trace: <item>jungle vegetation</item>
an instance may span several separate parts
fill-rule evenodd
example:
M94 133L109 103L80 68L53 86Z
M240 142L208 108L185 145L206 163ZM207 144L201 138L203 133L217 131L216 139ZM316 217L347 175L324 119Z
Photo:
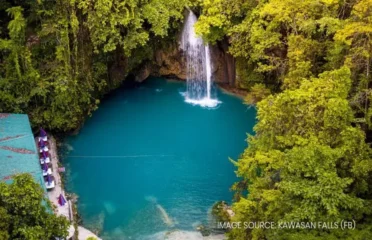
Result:
M321 228L313 229L234 229L228 233L229 239L372 239L372 198L371 121L372 107L371 74L372 34L372 0L345 1L325 0L304 0L232 1L206 0L202 3L201 15L197 24L197 30L208 41L215 42L228 37L230 42L229 52L237 59L237 73L241 76L252 76L244 83L251 91L245 99L247 103L257 103L257 123L254 129L256 134L248 138L249 145L238 161L232 161L237 167L236 173L242 179L232 187L236 192L236 201L233 206L235 214L231 221L244 222L328 222L355 221L355 230Z
M132 0L128 1L114 0L58 0L54 1L40 0L13 1L1 0L0 5L1 20L0 25L0 112L28 113L33 126L43 126L54 131L69 131L78 128L84 120L88 116L97 108L102 95L118 85L109 75L109 70L116 67L117 62L124 62L124 72L128 73L145 59L151 57L154 44L160 44L161 40L167 38L169 32L180 26L187 1L165 0Z
M0 0L0 112L28 113L34 126L42 125L54 131L69 131L75 129L98 107L101 96L117 86L109 72L116 67L118 62L123 62L124 71L128 74L145 60L151 60L154 51L166 41L173 41L181 26L184 8L189 5L200 16L195 30L210 44L228 40L228 51L236 60L237 87L248 89L249 93L245 99L246 104L257 104L257 122L254 136L248 136L248 147L237 161L233 161L237 168L236 174L242 179L231 188L235 191L234 216L231 221L252 222L267 221L326 222L355 221L355 230L328 229L234 229L227 234L231 239L372 239L372 162L371 158L372 122L371 56L372 52L372 0L267 0L263 1L241 0L203 0L197 1L177 0L58 0L54 1L38 0Z
M53 213L52 205L49 201L48 197L44 195L45 191L41 187L33 178L30 174L21 174L13 177L11 183L0 182L0 240L17 239L29 239L27 240L53 239L56 237L66 238L68 233L67 230L70 224L68 220L63 216L58 216Z

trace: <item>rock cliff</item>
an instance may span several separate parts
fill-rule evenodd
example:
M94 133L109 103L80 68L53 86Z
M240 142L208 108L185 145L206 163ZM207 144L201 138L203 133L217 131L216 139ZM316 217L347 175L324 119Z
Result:
M137 81L141 82L151 75L175 78L182 80L186 80L186 64L184 55L182 51L179 47L178 43L172 43L168 47L157 50L154 52L153 61L147 61L133 72ZM227 41L223 41L211 47L212 72L215 82L220 83L228 84L233 86L235 82L235 60L227 51Z

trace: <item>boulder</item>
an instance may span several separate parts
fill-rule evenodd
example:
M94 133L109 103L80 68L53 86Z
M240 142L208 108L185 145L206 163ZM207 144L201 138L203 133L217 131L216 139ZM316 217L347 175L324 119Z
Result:
M135 77L135 81L137 82L141 82L148 78L152 72L152 69L151 64L147 63L142 66L144 67L141 67L137 72L136 70Z

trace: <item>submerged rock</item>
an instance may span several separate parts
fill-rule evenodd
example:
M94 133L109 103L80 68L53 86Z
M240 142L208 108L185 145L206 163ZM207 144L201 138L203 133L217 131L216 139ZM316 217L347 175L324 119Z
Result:
M194 231L174 230L172 231L164 232L160 232L153 235L143 237L142 239L147 240L184 240L188 239L197 240L223 240L227 238L222 234L203 236L200 232Z
M211 234L211 230L205 226L204 225L200 225L196 228L202 235L203 236L209 236Z

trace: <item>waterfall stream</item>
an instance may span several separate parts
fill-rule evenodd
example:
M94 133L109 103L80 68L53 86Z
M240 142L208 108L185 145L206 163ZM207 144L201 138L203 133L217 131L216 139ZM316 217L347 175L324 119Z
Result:
M213 95L213 85L212 70L209 46L204 44L201 37L196 36L194 29L194 25L198 19L193 12L190 10L186 19L182 33L181 48L185 54L187 65L187 90L185 94L185 100L189 103L206 107L213 107L217 106L219 102Z

